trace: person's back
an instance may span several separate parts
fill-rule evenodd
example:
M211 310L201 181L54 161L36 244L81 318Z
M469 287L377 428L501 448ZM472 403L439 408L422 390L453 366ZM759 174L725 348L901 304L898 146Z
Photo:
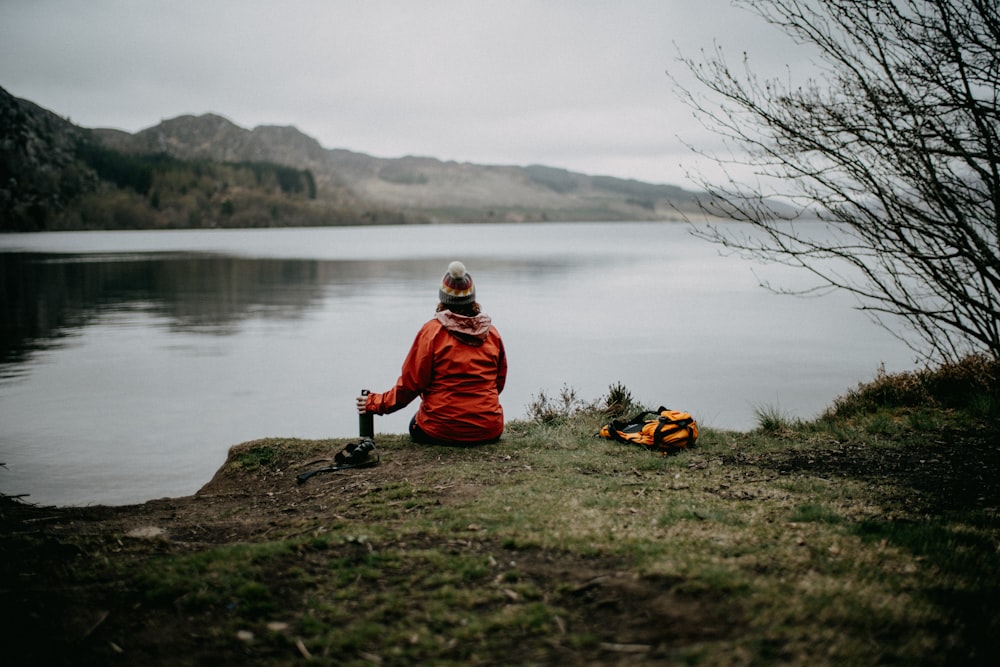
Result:
M470 445L496 441L503 431L504 419L499 397L506 380L507 365L504 345L489 316L482 312L475 298L475 287L471 276L460 262L451 262L439 289L439 302L436 315L419 330L403 364L400 376L393 388L383 393L370 393L357 398L359 413L387 414L403 408L419 395L421 404L410 425L410 433L415 441L432 444Z

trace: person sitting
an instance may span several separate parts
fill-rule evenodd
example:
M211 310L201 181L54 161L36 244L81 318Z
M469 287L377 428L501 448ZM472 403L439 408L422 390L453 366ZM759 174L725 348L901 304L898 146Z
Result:
M473 279L462 262L452 261L444 275L438 291L439 302L434 317L421 327L404 361L400 375L393 388L383 393L370 392L357 397L358 414L388 414L404 408L419 396L421 403L409 426L409 432L415 443L466 446L497 442L504 428L504 417L499 398L506 381L507 361L503 342L489 315L481 312Z

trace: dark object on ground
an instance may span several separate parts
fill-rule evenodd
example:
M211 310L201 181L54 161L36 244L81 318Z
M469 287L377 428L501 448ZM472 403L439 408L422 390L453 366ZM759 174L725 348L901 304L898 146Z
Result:
M378 463L379 459L378 453L373 440L369 438L363 438L357 443L352 443L336 454L333 465L320 468L299 475L295 478L298 484L302 484L313 476L318 474L349 469L372 467Z

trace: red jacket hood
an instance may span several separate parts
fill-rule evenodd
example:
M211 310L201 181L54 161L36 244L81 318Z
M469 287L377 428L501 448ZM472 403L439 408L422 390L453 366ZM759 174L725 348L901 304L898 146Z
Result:
M491 316L481 313L472 317L455 314L447 310L435 312L435 318L451 333L464 342L475 345L481 345L487 338L492 323Z

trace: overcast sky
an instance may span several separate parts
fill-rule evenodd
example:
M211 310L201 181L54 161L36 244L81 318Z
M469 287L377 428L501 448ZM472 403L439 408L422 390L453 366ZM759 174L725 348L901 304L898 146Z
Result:
M542 164L584 172L687 186L686 170L695 164L685 142L708 147L715 137L705 134L677 98L666 70L680 72L677 53L693 56L719 42L734 65L746 51L756 72L781 76L784 66L802 59L785 36L748 11L731 7L729 0L223 0L0 0L0 85L13 95L32 101L85 127L113 127L134 132L183 114L216 113L247 129L260 125L293 125L328 148L344 148L382 157L416 155L483 164Z

